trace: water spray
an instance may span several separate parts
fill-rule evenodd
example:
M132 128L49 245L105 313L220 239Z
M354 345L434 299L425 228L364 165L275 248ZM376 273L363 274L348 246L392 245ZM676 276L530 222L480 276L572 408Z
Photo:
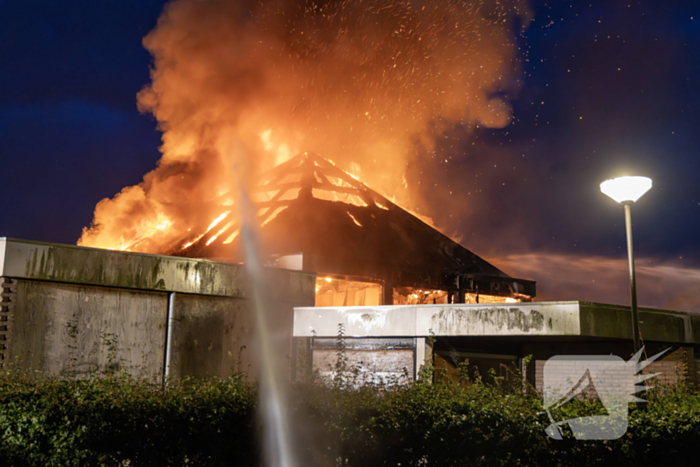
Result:
M240 223L241 241L244 249L245 263L251 290L253 309L255 316L255 334L258 345L259 379L259 405L263 430L263 461L269 467L297 467L291 447L286 391L280 376L283 372L278 362L268 325L267 315L269 311L269 305L265 299L264 290L265 279L257 248L258 228L255 208L246 191L243 183L237 183L237 206Z

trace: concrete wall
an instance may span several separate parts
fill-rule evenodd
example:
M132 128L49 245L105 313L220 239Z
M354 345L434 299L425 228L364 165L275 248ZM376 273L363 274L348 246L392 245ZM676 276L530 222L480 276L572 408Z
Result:
M173 329L173 353L171 365L171 374L175 377L191 376L204 377L243 373L253 378L257 352L255 334L256 323L250 300L244 299L195 295L177 294L175 301L175 321ZM268 321L269 337L277 355L282 357L285 368L291 368L291 347L293 308L301 300L292 296L287 298L278 294L271 294L277 298L266 303L270 317ZM312 295L306 298L306 303L314 299ZM273 282L269 287L276 287Z
M579 302L551 302L549 303L522 303L502 305L484 304L459 304L357 307L332 307L295 309L294 335L298 337L316 335L320 337L334 336L338 325L343 324L346 330L346 335L355 337L372 336L420 336L439 335L448 336L471 335L580 335Z
M50 376L80 377L114 371L123 371L135 377L161 380L165 369L167 315L169 297L175 297L172 333L171 376L223 377L240 372L255 378L254 315L249 284L243 265L178 258L0 239L0 310L0 365L12 364ZM314 304L315 274L267 268L265 272L266 307L273 340L280 355L290 358L293 306L309 306Z
M227 375L251 369L253 363L248 347L253 338L252 327L249 323L245 323L248 313L247 303L239 299L179 294L175 301L175 322L173 330L173 343L172 376L177 377L191 376L204 377Z
M616 355L627 361L632 357L632 336L631 313L628 307L582 302L533 302L508 304L454 304L407 306L295 308L294 337L299 338L331 338L342 325L346 335L359 342L381 342L415 337L418 342L427 342L429 336L435 339L435 352L442 360L436 360L446 368L451 363L444 356L456 353L471 353L470 360L476 364L481 356L486 359L476 366L489 367L488 355L509 355L519 359L532 355L533 360L525 370L529 382L541 391L544 362L555 355ZM663 373L654 384L676 383L680 371L685 381L700 384L700 314L648 309L641 309L640 314L640 328L649 356L670 347L672 352L650 365L646 371Z
M135 376L155 379L162 373L164 353L166 294L99 287L15 279L17 290L12 336L9 355L22 367L40 370L45 373L53 375L87 374L102 371L122 369Z
M386 336L505 336L576 336L613 339L632 339L631 313L629 307L583 302L524 302L509 304L451 304L398 306L299 308L295 310L294 336L301 337L333 337L340 323L344 326L347 336L357 337ZM700 314L641 308L639 312L641 332L645 340L676 343L700 343Z

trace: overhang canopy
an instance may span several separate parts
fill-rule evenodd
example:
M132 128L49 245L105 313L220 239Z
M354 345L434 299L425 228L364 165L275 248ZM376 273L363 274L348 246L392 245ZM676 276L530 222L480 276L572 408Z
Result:
M336 337L339 324L343 325L347 337L449 337L522 337L531 336L560 337L577 337L632 340L631 312L629 307L576 301L564 302L526 302L503 305L485 304L461 304L404 306L295 308L293 335L297 337ZM645 340L670 343L700 344L700 314L642 308L639 312L641 332Z

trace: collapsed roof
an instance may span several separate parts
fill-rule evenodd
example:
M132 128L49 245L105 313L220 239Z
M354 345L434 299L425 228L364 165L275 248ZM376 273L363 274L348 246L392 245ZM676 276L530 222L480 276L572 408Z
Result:
M303 254L303 269L318 272L376 278L394 286L431 287L504 295L519 294L535 296L535 283L513 278L365 185L327 160L312 153L303 153L274 168L263 176L262 181L251 197L257 208L260 224L260 245L264 257ZM239 232L232 206L221 206L221 216L207 228L185 239L169 254L236 262L242 260Z

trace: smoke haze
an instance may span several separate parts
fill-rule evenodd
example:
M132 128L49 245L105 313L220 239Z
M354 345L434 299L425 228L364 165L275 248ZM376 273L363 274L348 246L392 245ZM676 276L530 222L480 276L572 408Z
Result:
M537 301L574 300L623 305L629 306L630 300L628 263L626 259L613 259L597 256L583 256L549 253L533 253L518 255L507 255L502 257L489 259L492 263L513 275L538 281ZM637 291L640 306L673 310L700 312L700 270L681 266L668 261L664 262L651 259L637 258L635 264L637 279Z

